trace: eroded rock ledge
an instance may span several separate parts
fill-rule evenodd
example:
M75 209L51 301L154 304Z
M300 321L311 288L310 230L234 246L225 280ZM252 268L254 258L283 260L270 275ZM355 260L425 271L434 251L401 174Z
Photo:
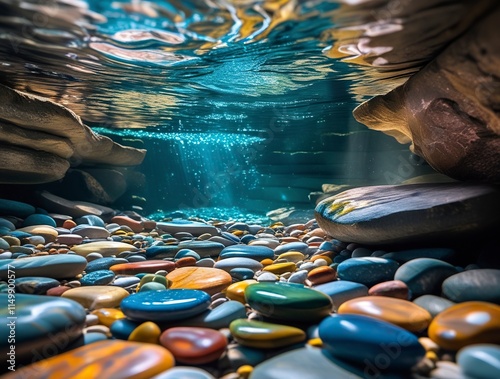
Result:
M110 138L96 134L89 127L82 123L80 117L68 109L45 98L25 93L0 85L0 183L33 184L52 182L63 178L69 168L81 165L128 166L138 165L143 161L146 150L124 146L114 142Z

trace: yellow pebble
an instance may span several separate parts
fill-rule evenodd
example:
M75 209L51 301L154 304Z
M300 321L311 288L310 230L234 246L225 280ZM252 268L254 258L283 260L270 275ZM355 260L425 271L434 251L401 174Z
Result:
M322 347L323 344L321 339L319 338L313 338L307 341L307 343L308 345L316 347Z
M428 337L420 337L418 340L419 342L424 348L427 352L431 351L436 353L440 350L439 345L438 345Z
M277 260L283 259L287 261L288 262L292 262L296 263L305 259L305 255L300 252L296 251L289 251L278 256Z
M437 362L439 359L436 353L432 351L427 351L425 357L430 360L434 362Z
M244 304L246 303L245 294L244 296L245 290L250 284L258 283L257 282L257 281L252 279L248 279L242 281L231 284L226 290L226 297L231 300L239 301L240 303Z
M263 271L266 271L271 272L278 275L287 272L293 272L297 269L295 263L291 262L286 262L282 263L277 263L263 267Z
M112 323L118 320L123 319L126 317L121 310L113 308L101 308L90 312L93 314L97 316L101 325L106 325L104 326L110 327Z
M253 371L253 367L249 365L242 365L244 366L240 366L237 370L237 373L240 377L242 379L248 379L250 375Z
M272 259L268 258L264 259L260 262L263 266L268 266L273 264L275 262Z
M130 335L128 339L130 341L147 343L158 344L160 335L161 335L161 330L158 325L150 321L148 321L141 324L134 329Z

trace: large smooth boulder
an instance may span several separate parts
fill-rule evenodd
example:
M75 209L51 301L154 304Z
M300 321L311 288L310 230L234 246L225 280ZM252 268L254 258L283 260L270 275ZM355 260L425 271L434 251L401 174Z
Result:
M318 225L328 234L341 241L372 245L401 244L438 241L454 242L458 238L489 230L500 225L500 191L495 186L463 183L456 183L444 183L362 187L345 191L320 202L315 209Z
M145 155L145 150L123 146L104 136L98 135L85 125L77 115L65 107L45 98L25 93L0 85L0 183L34 184L54 181L62 178L70 166L89 165L124 166L134 166L141 163Z

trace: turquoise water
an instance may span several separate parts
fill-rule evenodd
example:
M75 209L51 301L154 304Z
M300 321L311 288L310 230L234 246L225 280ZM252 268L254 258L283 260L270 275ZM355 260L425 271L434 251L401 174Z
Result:
M283 207L314 208L308 193L320 191L323 183L358 185L402 181L421 173L421 162L389 137L368 130L353 119L351 113L357 103L348 91L350 81L356 77L356 68L329 58L325 53L333 43L334 13L339 5L333 1L211 1L158 1L154 2L89 0L78 2L9 2L0 4L3 11L0 82L46 96L67 106L97 131L123 143L149 149L146 160L138 169L142 177L135 182L134 197L147 214L162 215L179 209L189 214L214 212L213 216L245 218L250 214L261 216L271 209Z

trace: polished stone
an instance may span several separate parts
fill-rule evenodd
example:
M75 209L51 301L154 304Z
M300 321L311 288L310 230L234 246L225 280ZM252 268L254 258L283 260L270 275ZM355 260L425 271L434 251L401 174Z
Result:
M86 256L91 253L96 252L100 253L103 257L107 257L113 255L117 255L122 252L126 251L135 252L139 250L138 248L130 244L121 242L113 241L96 241L72 247L72 251L81 256Z
M477 301L483 301L500 304L500 270L492 269L476 269L462 272L449 277L442 283L442 291L443 295L454 302Z
M425 356L425 350L415 335L395 325L367 316L351 314L336 314L324 319L319 326L319 336L324 346L334 357L363 366L371 365L383 371L399 370L408 371Z
M250 258L255 260L260 261L267 258L274 259L274 251L268 247L262 246L257 246L239 244L226 247L220 252L219 258L222 259L238 257Z
M51 278L43 277L23 277L15 279L15 284L16 292L19 293L39 295L44 295L49 290L60 285L59 281Z
M247 287L245 291L245 298L250 307L264 316L279 320L288 321L294 321L308 323L314 323L329 315L332 309L332 305L330 297L318 291L298 285L285 283L257 283Z
M376 285L370 288L368 292L369 296L383 296L397 298L405 300L409 300L409 289L407 285L403 282L399 280L390 280L392 281L383 282Z
M356 298L362 297L368 295L368 289L364 284L348 281L343 280L335 281L315 286L314 289L326 294L330 297L333 305L333 310L337 311L341 304L349 300Z
M230 324L230 330L233 337L239 344L250 347L267 349L271 349L291 345L296 343L303 342L306 338L305 332L300 329L294 327L266 322L239 319L234 321Z
M169 272L173 271L176 267L174 262L170 261L158 260L147 260L145 261L124 263L111 266L110 270L114 272L118 275L135 275L141 273L154 273L160 270L165 270Z
M434 295L424 295L412 300L415 304L427 310L431 315L433 317L437 316L438 314L442 312L446 309L456 304L455 303L442 297Z
M443 348L451 350L456 350L469 345L487 343L500 344L500 306L491 303L472 301L457 304L445 310L436 316L432 321L429 327L428 334L431 339Z
M141 342L154 344L158 344L161 333L160 327L155 323L150 321L146 321L135 328L129 336L127 341Z
M246 289L249 285L257 283L257 281L252 279L249 279L245 280L234 283L227 287L226 292L226 296L228 299L237 301L243 304L247 303L246 302L245 295L245 291Z
M214 236L219 234L218 230L212 225L206 224L199 222L177 219L170 222L157 222L157 229L167 233L174 234L178 232L188 232L195 236L199 236L203 234L208 233Z
M338 314L358 314L373 317L393 324L401 327L407 330L416 332L424 330L428 326L431 321L431 315L424 309L409 301L395 298L372 296L367 296L353 299L343 303L338 310Z
M288 272L293 272L297 269L295 263L291 262L284 262L282 263L276 263L263 267L263 271L272 273L278 275Z
M181 267L169 273L166 278L171 282L170 288L174 289L181 288L201 290L211 295L222 291L228 287L232 282L232 278L226 271L216 268L194 267Z
M43 372L43 378L72 378L77 379L100 378L147 379L173 367L175 362L171 353L162 347L149 344L116 340L107 340L89 344L37 363L19 369L12 373L5 376L6 379L36 379L41 378L40 373Z
M394 279L394 275L399 266L397 262L389 259L374 257L363 257L359 258L350 258L340 263L337 268L337 275L339 279L360 283L368 287L369 287L382 282Z
M121 303L121 309L126 316L135 321L169 322L184 319L195 316L207 310L210 304L210 296L204 291L189 289L170 289L161 291L149 291L133 294L126 298Z
M500 378L500 345L486 344L477 344L461 349L457 355L457 362L464 374L472 378L483 379Z
M117 320L123 319L126 317L124 313L120 310L115 308L98 308L90 313L96 316L97 316L100 324L109 327Z
M85 269L86 273L89 273L94 271L103 270L108 270L111 266L123 263L127 263L127 260L123 258L109 257L101 257L103 258L98 258L94 260L90 261ZM88 258L90 256L87 256L87 260Z
M0 293L0 318L5 321L0 324L0 334L5 337L0 342L0 352L5 358L11 344L6 336L11 336L9 322L15 322L15 352L17 362L23 364L60 353L69 348L71 343L81 336L86 317L84 308L73 301L56 297L22 294L15 294L15 302L9 301L9 294ZM9 319L9 317L16 317L16 319Z
M85 275L80 279L80 283L84 286L106 285L112 282L115 277L115 272L108 270L97 270L99 271L94 271Z
M62 297L73 300L81 304L82 306L91 310L102 308L111 308L118 307L123 299L130 295L124 288L109 286L89 286L85 287L73 288L65 292L61 295Z
M449 263L439 260L431 258L416 258L402 265L396 272L394 279L403 281L407 285L411 292L413 298L428 294L440 294L441 290L441 285L446 278L457 273L457 269Z
M176 366L166 371L151 378L152 379L215 379L215 377L205 370L195 367L180 366Z
M308 273L307 278L311 283L314 286L334 281L337 279L337 273L336 269L334 269L328 266L322 266L313 269Z
M174 327L168 329L161 334L160 339L160 344L166 348L174 355L176 362L195 365L206 364L219 359L226 349L228 342L226 337L219 331L207 328L197 327Z
M215 268L223 270L229 272L235 268L246 268L251 270L255 272L262 269L263 265L259 262L253 259L249 258L235 257L237 258L227 258L216 262L214 266Z
M49 255L45 256L29 257L21 259L8 259L0 260L0 280L6 280L8 277L8 266L15 270L16 278L37 276L58 279L72 278L83 272L87 264L85 258L74 255L58 254L60 255Z
M246 318L247 315L245 306L241 302L229 300L212 309L209 309L202 313L196 316L176 321L171 324L174 326L194 326L215 329L228 328L231 322L237 319Z

